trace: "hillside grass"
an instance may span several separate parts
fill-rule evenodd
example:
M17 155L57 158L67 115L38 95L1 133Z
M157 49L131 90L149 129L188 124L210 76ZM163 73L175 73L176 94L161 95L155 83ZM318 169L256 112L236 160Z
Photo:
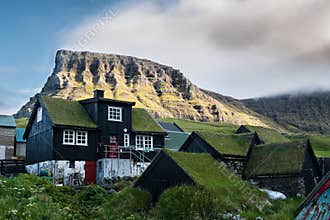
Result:
M27 124L28 124L29 118L25 117L23 118L21 118L15 119L17 129L18 128L26 128Z
M237 125L221 123L201 122L197 121L180 119L172 119L168 118L164 119L159 118L156 120L164 122L175 123L182 129L186 132L201 131L211 132L227 134L233 134L237 130L239 126Z

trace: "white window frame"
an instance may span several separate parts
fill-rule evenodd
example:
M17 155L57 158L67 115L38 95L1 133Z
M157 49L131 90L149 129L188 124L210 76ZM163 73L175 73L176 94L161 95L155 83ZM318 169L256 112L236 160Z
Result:
M79 130L77 131L76 132L76 145L81 146L88 146L88 131L83 131ZM80 138L80 142L82 142L83 139L85 141L85 143L78 143L78 142Z
M108 107L108 119L109 121L113 121L122 122L122 109L121 107L109 106Z
M130 145L130 135L128 134L124 134L124 139L123 137L124 141L123 139L124 147L129 147Z
M43 108L42 107L38 107L37 112L37 122L41 122L42 120Z
M153 136L145 135L136 135L135 142L136 140L135 144L136 146L136 150L146 150L146 149L150 151L154 150L153 149Z
M75 132L74 130L70 130L67 129L63 130L63 144L66 145L75 145ZM69 138L66 136L71 135L69 132L72 133L73 137L72 136L72 141L70 140L69 142Z

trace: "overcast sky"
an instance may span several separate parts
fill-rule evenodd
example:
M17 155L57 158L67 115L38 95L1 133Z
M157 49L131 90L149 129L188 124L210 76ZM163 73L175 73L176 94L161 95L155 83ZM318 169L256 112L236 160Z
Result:
M329 72L330 62L330 0L322 0L216 0L124 1L116 4L105 1L101 4L93 0L86 7L93 12L87 13L80 13L70 22L61 21L65 28L60 29L52 42L48 42L52 48L47 54L47 58L55 56L55 49L62 48L76 50L84 50L129 55L145 58L180 69L191 81L200 87L238 98L256 97L300 90L310 90L319 88L330 89L330 76ZM36 78L38 86L25 85L29 89L34 89L42 86L53 68L53 60L50 60L44 68L46 74ZM63 10L64 16L73 17L72 12ZM77 7L71 3L70 7Z

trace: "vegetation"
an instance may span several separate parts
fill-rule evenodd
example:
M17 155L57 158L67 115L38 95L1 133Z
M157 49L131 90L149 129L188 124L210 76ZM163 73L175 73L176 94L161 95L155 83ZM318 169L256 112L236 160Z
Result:
M278 174L297 173L301 172L302 167L305 153L307 145L303 142L287 142L289 143L270 144L254 146L251 153L250 157L246 165L245 172L245 176L251 176L265 174Z
M18 128L26 128L27 124L28 124L29 118L17 118L19 119L15 119L17 129Z
M65 125L85 127L92 128L96 128L96 125L89 116L88 114L82 105L77 101L72 101L63 99L47 97L48 96L43 96L41 97L54 124L59 125Z
M169 119L157 119L160 121L166 122L175 123L182 129L186 132L201 131L212 132L216 133L231 134L235 133L239 126L231 124L219 123L201 122L189 120L177 119L171 119L167 118Z
M208 132L202 131L204 132L196 132L199 136L203 138L206 142L215 148L215 149L224 154L229 154L233 155L246 156L254 135L253 133L243 134L223 134Z
M132 126L134 131L140 131L159 132L164 132L164 131L158 124L149 114L145 109L135 108L133 108L132 113Z
M261 140L262 140L266 143L282 143L287 142L290 140L283 135L281 135L278 131L268 128L266 128L257 126L253 126L247 125L249 126L245 126L252 132L257 132Z

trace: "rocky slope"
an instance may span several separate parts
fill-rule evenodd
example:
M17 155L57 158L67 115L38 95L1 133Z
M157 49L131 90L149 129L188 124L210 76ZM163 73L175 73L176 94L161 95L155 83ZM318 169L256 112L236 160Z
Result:
M286 95L277 96L271 97L267 97L256 99L252 99L242 100L245 105L249 108L263 115L272 119L282 125L290 129L298 129L303 130L308 132L323 133L330 133L330 91L319 91L321 92L316 92L304 94Z
M189 81L179 70L147 60L126 56L86 52L77 52L61 50L56 53L54 70L41 91L41 95L46 95L73 100L77 100L91 97L94 89L101 89L105 90L105 96L109 98L128 100L137 102L136 106L145 108L157 117L171 117L198 120L201 121L224 122L238 124L247 124L264 126L269 127L276 127L276 124L264 118L250 110L227 100L235 100L227 97L217 98L200 89ZM29 102L20 109L15 116L16 118L29 116L38 94L31 98Z

